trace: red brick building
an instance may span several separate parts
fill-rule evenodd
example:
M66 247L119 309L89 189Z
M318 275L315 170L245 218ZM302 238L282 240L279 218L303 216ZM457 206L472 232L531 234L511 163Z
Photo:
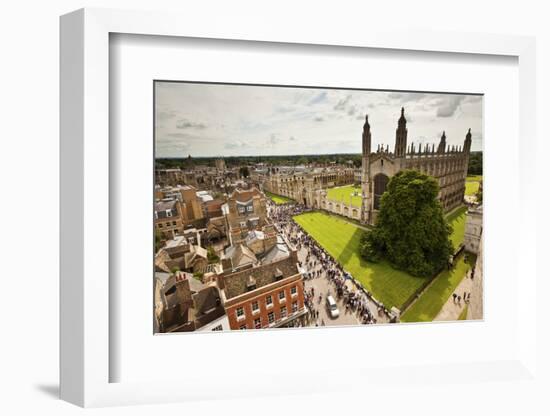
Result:
M287 247L286 255L279 255L272 261L263 263L259 262L237 270L225 272L218 279L225 308L231 329L254 329L284 327L293 326L302 321L307 312L304 301L304 295L303 280L298 268L297 251L289 249L282 241L276 249L284 251L283 244Z

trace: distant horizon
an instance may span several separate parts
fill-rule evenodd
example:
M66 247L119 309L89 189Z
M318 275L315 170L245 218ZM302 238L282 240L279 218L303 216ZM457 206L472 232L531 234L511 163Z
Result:
M223 159L228 158L237 158L244 157L248 158L259 157L285 157L292 156L296 157L303 156L321 156L344 155L361 155L361 152L353 153L346 152L344 153L323 153L313 154L315 153L307 154L289 154L267 155L233 155L227 156L223 155L207 156L200 156L190 155L194 159L210 159L219 158ZM155 160L166 159L188 159L189 155L186 156L170 157L159 157L155 156ZM482 153L484 150L471 150L470 153Z
M408 143L437 145L444 130L448 145L461 146L470 127L472 132L472 151L482 151L482 129L483 96L478 94L432 93L301 87L155 81L155 102L154 109L156 158L184 158L193 153L202 155L193 157L255 157L337 154L359 154L361 150L361 137L364 120L368 113L372 136L372 148L376 149L379 144L393 148L396 129L401 107L405 108L408 132ZM311 153L325 148L326 153Z

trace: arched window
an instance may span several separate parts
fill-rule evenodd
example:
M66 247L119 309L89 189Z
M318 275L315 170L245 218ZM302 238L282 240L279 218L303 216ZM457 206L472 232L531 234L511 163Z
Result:
M387 184L389 180L388 176L387 176L383 174L379 174L374 177L374 209L379 209L380 201L381 197L386 190Z

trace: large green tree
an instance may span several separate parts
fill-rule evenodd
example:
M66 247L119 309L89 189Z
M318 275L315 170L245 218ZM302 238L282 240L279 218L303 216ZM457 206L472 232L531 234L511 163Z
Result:
M437 198L439 187L437 181L432 177L413 170L404 170L393 176L389 182L386 190L381 199L380 208L374 229L363 235L361 247L361 255L369 261L378 261L385 258L398 268L405 270L415 276L432 276L444 267L453 250L450 238L452 229L446 220L441 206Z

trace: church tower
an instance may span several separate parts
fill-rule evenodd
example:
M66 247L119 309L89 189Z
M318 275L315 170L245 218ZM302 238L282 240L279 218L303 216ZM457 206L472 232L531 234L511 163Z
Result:
M370 194L369 190L370 184L370 174L369 176L370 165L369 156L371 152L371 136L370 125L368 121L368 115L366 115L365 122L363 127L362 142L362 172L361 181L362 195L361 218L361 222L367 223L369 219L368 215L370 207Z
M406 120L404 114L404 106L401 110L401 115L398 121L398 127L396 130L396 138L394 154L397 158L401 157L405 157L406 153L407 141L407 135Z
M446 145L446 137L445 132L444 130L440 140L437 151L437 153L445 153Z
M463 152L469 154L470 152L472 140L471 129L469 129L464 141L464 143Z

